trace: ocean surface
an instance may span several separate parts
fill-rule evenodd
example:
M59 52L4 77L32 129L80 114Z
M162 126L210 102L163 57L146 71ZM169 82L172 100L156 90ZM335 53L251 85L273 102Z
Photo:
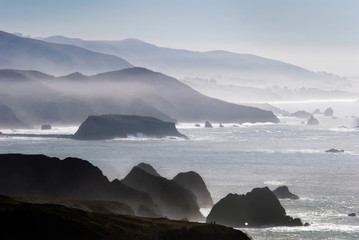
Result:
M188 136L189 140L174 138L158 139L139 137L134 137L104 141L80 141L67 139L10 137L0 137L0 153L42 154L63 159L70 156L84 159L99 167L110 180L124 178L134 165L143 162L151 164L162 176L171 179L178 173L193 170L197 172L203 177L215 203L230 193L244 194L256 187L268 186L272 190L281 185L287 185L291 192L299 196L300 200L280 200L288 215L301 218L305 222L311 223L309 227L286 227L248 228L242 229L255 239L359 239L359 217L349 217L348 213L359 212L359 128L354 128L357 124L355 118L345 115L339 116L337 120L317 114L320 126L308 126L302 122L306 120L287 117L282 117L280 124L244 124L236 126L232 124L224 124L224 128L219 128L217 123L213 123L214 129L204 128L202 122L200 128L193 127L195 123L180 124L176 127L183 133ZM74 133L78 126L68 127L55 127L47 133ZM5 133L45 133L40 130L12 130L0 129ZM328 153L324 151L331 148L343 149L345 153ZM205 215L210 209L201 209Z

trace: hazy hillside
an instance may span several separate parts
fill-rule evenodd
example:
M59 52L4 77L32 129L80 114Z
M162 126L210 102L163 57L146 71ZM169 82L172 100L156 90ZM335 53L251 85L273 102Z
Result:
M56 75L68 74L77 71L89 74L92 74L107 71L127 68L133 66L125 60L116 56L90 51L86 49L70 45L56 44L28 38L21 37L1 31L0 32L0 68L4 69L8 68L28 70L28 69L40 71Z
M41 124L45 122L54 123L79 123L85 120L87 115L102 114L125 114L155 117L167 121L203 121L208 120L216 122L279 122L273 113L256 108L237 105L205 96L174 78L142 68L130 68L126 69L89 76L78 73L56 78L39 72L14 70L0 70L0 101L9 106L20 120L34 124Z
M232 84L256 87L271 87L275 85L284 86L290 86L291 88L310 87L318 87L331 89L341 86L348 85L349 81L330 74L320 74L312 72L300 67L279 61L248 54L240 54L223 51L197 52L182 50L159 47L136 39L128 39L117 41L87 41L79 39L74 39L61 36L55 36L44 39L45 41L70 44L86 48L95 51L116 55L130 61L133 65L149 68L179 78L190 77L213 78L222 84Z

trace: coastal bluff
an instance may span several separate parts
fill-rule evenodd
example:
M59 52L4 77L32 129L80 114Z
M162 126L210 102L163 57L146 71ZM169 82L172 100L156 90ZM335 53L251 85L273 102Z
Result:
M118 138L126 138L130 136L141 136L161 138L166 137L177 137L186 138L186 136L177 131L174 122L165 122L155 118L149 117L130 115L119 115L103 115L89 116L80 126L77 132L74 134L73 139L82 140L102 140Z

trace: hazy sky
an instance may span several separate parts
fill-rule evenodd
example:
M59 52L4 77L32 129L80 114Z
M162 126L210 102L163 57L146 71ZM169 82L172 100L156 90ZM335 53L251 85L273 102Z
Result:
M18 32L28 35L45 37L53 35L62 35L90 40L120 40L126 38L137 38L160 46L202 51L219 49L242 53L249 53L285 61L301 66L314 71L326 71L341 75L359 75L359 0L101 0L0 0L0 29L11 33Z

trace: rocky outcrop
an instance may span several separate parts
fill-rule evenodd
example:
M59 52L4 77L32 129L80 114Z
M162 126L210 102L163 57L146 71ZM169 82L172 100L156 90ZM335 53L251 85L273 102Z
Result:
M159 176L155 176L151 174L136 166L135 165L130 172L122 181L122 183L132 188L137 189L143 192L149 193L155 202L160 206L163 216L166 216L172 219L179 219L187 218L191 220L203 220L203 217L199 211L199 207L197 203L196 197L193 193L186 189L181 186L175 182Z
M312 116L308 119L307 124L308 125L319 125L319 121L315 118L313 117L315 116Z
M100 200L121 202L129 205L136 211L140 205L146 206L155 212L159 212L158 208L154 203L150 195L126 186L116 179L111 182L102 174L101 170L91 164L87 161L75 158L67 158L63 160L56 158L52 158L42 155L3 154L0 154L0 174L1 178L0 185L0 194L50 198L76 199L83 200Z
M215 223L233 227L254 227L267 225L276 226L302 226L303 224L299 218L292 219L294 218L287 216L285 210L280 203L278 199L269 188L265 187L266 188L256 188L245 195L231 194L228 195L215 204L207 218L207 222L217 222Z
M334 116L333 113L334 113L332 108L328 107L330 108L327 108L324 112L324 116L333 117Z
M286 198L297 200L295 199L299 199L300 198L296 195L290 192L287 186L281 186L272 191L274 192L273 193L280 199L288 199Z
M158 119L152 117L148 117L129 115L100 115L96 116L89 116L84 123L82 123L78 130L74 135L74 139L83 140L100 140L118 138L126 138L129 136L139 136L156 137L160 138L168 136L172 136L186 138L185 135L178 132L175 126L175 123L169 122L164 122Z
M0 196L0 231L2 239L39 239L37 240L50 239L58 240L67 239L80 239L103 240L117 239L118 240L185 240L212 240L216 239L237 240L249 240L252 239L242 232L234 229L218 225L178 221L173 221L166 219L143 218L131 216L107 214L91 213L54 204L49 205L24 203L16 201L8 197Z
M340 150L333 148L327 150L324 152L331 153L340 153L344 152L344 150Z
M304 111L297 111L297 112L290 114L290 116L298 118L303 118L307 119L311 117L312 115L311 113Z
M160 176L160 174L158 174L158 172L149 164L145 163L141 163L136 166L138 167L150 174L156 176Z
M213 128L212 124L208 121L205 122L205 127L208 128Z
M191 172L185 172L177 174L172 180L180 185L185 188L189 190L196 195L198 205L201 207L212 207L213 205L213 201L205 183L202 178L199 174L193 171L189 171Z
M41 126L41 130L48 130L52 129L51 125L49 124L44 124Z

